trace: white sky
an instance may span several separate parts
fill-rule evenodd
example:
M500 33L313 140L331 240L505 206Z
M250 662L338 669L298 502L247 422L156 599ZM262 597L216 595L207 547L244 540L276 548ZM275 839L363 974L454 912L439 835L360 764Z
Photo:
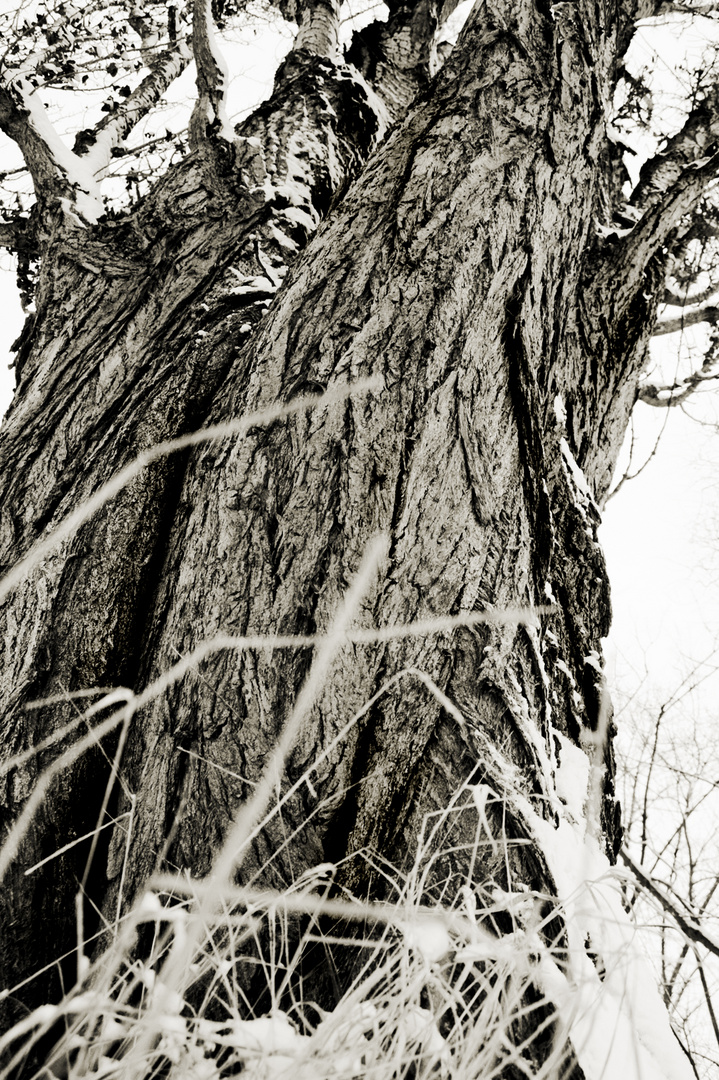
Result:
M699 424L687 413L700 411L691 404L686 412L658 410L641 404L636 407L635 426L646 457L659 437L656 453L640 476L626 484L606 508L600 533L611 581L614 621L607 651L610 667L616 665L619 681L629 678L627 667L641 677L647 669L658 692L673 689L689 668L715 651L719 634L719 514L717 510L717 488L719 484L719 430ZM703 403L702 414L711 416L712 406Z

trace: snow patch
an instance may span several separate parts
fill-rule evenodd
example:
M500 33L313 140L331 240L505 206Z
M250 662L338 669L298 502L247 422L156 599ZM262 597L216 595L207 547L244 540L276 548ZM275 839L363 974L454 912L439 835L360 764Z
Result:
M432 1066L436 1066L441 1063L447 1068L451 1062L449 1047L439 1031L436 1022L434 1013L427 1009L418 1006L414 1006L402 1014L402 1026L409 1041L420 1045L425 1059L423 1064L428 1074L432 1071Z
M584 657L584 664L590 666L595 670L603 677L603 672L600 654L595 650L591 650L588 655Z
M283 210L284 216L302 227L309 232L313 231L318 223L319 219L316 215L313 216L305 210L300 209L299 207L291 205ZM277 189L277 193L287 197L286 186L283 185Z
M578 491L594 504L594 498L585 476L575 459L565 438L560 439L561 452Z
M401 931L406 945L421 955L427 964L433 964L442 959L452 948L452 941L445 924L440 918L429 915L419 917L410 921L398 923L398 927Z
M568 951L562 970L544 947L539 972L545 992L553 999L568 1030L580 1064L588 1080L693 1080L694 1074L671 1029L665 1006L635 938L635 931L624 910L619 883L595 838L587 834L585 825L562 819L556 829L534 812L528 800L519 795L515 798L530 828L540 844L557 887L558 900L567 922ZM587 772L587 760L580 761L576 748L566 756L562 769L581 771L582 780L569 782L571 799L577 800ZM597 958L595 967L589 952Z
M555 665L567 678L572 686L575 687L576 685L574 678L571 672L565 662L560 658L555 661Z
M614 226L608 226L596 221L595 228L595 232L600 238L607 239L611 237L623 238L629 235L633 232L633 227L627 228L621 228Z
M553 734L559 745L559 751L555 779L557 794L564 803L568 814L578 825L585 820L584 806L587 798L590 773L590 762L585 752L558 731L554 730Z

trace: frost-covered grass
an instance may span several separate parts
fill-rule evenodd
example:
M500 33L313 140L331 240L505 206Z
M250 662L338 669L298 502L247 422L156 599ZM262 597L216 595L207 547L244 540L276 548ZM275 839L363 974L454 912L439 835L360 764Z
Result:
M234 822L206 880L167 875L153 879L128 912L102 928L104 951L91 963L97 942L87 941L78 917L78 980L59 1004L44 1004L0 1037L0 1077L85 1078L213 1080L236 1075L293 1080L408 1077L563 1080L577 1058L588 1080L684 1080L694 1075L671 1033L659 994L634 944L634 931L623 909L620 883L600 847L597 803L602 745L579 748L552 730L546 749L537 739L537 753L556 824L542 818L522 792L521 780L507 764L501 793L487 783L464 784L446 808L425 818L410 874L377 863L373 851L353 853L385 877L388 901L363 903L340 887L342 866L321 863L282 891L237 888L236 875L251 840L333 748L325 747L294 786L278 800L278 781L295 740L343 644L438 633L480 621L535 623L537 611L492 612L375 630L358 630L352 625L363 596L372 588L385 556L386 541L378 537L369 550L327 634L313 638L314 661L267 768ZM3 765L0 775L93 719L92 732L77 739L42 776L0 852L0 877L12 861L30 821L59 773L113 728L124 733L136 712L214 650L305 646L311 639L219 637L203 643L139 695L117 690L92 705L68 728ZM201 432L162 446L126 468L37 546L0 585L0 596L9 594L151 459L210 438L230 437L300 408L319 407L360 388L342 388L226 427ZM550 897L513 878L511 843L540 848L557 891ZM429 873L448 854L454 865L467 865L466 878L430 904ZM406 668L380 687L377 697L402 680L420 680L458 725L467 721L424 671ZM470 814L470 827L460 830L467 851L442 848L446 824ZM524 825L525 837L511 841L491 828L505 810ZM343 739L377 698L348 720L334 742ZM93 716L112 704L120 707L98 724ZM501 866L501 881L480 869Z
M234 857L225 865L220 851L214 873L202 882L177 874L156 877L130 912L106 931L113 940L92 966L84 957L94 943L78 941L82 958L78 982L60 1004L40 1007L0 1039L1 1077L17 1076L23 1064L34 1063L23 1075L50 1078L116 1077L125 1080L165 1076L181 1080L216 1080L241 1073L258 1080L268 1078L438 1077L456 1080L526 1077L560 1080L571 1066L570 1041L588 1080L665 1080L692 1075L670 1031L658 993L634 945L634 933L622 907L619 884L586 823L592 771L585 753L565 740L554 766L566 811L557 828L537 816L517 795L516 805L548 861L560 897L543 896L518 882L506 888L476 875L459 884L453 902L428 905L426 884L432 867L446 854L436 844L450 818L471 814L470 867L511 860L507 837L492 835L491 821L505 798L485 784L464 785L447 809L426 818L412 872L403 878L393 866L380 867L390 886L390 902L366 904L333 888L342 867L319 864L283 892L234 887L233 873L245 840L277 811L277 803L256 796L232 829ZM352 955L356 967L348 988L333 1000L331 973ZM441 692L424 676L429 691Z
M552 1039L556 1024L532 989L539 957L548 952L536 927L500 937L492 927L492 916L506 910L504 897L478 912L462 901L456 908L424 908L410 899L416 880L405 881L395 904L373 905L327 898L337 868L326 865L285 893L232 889L215 898L222 909L204 930L192 958L184 995L164 980L174 952L185 952L203 888L179 881L159 880L122 924L114 944L59 1006L39 1009L0 1042L2 1053L13 1052L4 1075L11 1073L52 1028L62 1035L46 1059L44 1076L137 1078L157 1075L208 1080L243 1072L249 1077L332 1078L408 1076L489 1077L502 1075L509 1062L524 1066L521 1036L517 1047L511 1029L528 1027L527 1040ZM308 994L313 978L303 973L319 950L324 957L340 955L346 941L361 957L356 978L333 1009L319 1007ZM554 1052L539 1076L560 1077L565 1048L559 1025ZM151 938L145 960L131 960L131 950L138 931Z
M486 881L481 900L467 882L452 905L425 906L419 901L429 861L442 854L421 846L412 872L404 881L394 871L395 900L382 904L362 904L348 897L329 898L338 866L320 865L284 892L216 886L169 875L155 880L129 915L120 923L112 945L59 1005L39 1008L0 1041L8 1077L54 1032L59 1036L36 1076L136 1078L158 1076L205 1080L245 1073L248 1077L327 1078L427 1076L469 1079L515 1075L560 1078L567 1063L567 1028L540 987L544 978L562 979L568 963L564 945L554 950L545 933L554 913L541 915L543 897L522 890L509 894ZM357 957L356 976L334 1007L327 1006L327 983L320 988L323 1005L315 1004L317 955L329 970L347 949ZM529 1052L535 1043L544 1044L545 1063L537 1072L529 1070ZM470 798L445 813L476 813L476 799ZM514 930L501 936L496 923L509 914ZM132 958L138 935L143 937L143 960ZM484 829L476 843L495 846ZM176 956L184 958L178 992ZM436 831L436 820L425 829L429 844ZM200 911L216 911L207 921ZM197 943L188 955L188 939Z

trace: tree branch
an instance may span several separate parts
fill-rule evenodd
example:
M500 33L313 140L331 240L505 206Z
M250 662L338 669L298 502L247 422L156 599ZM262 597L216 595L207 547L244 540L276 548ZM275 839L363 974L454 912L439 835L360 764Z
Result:
M714 87L711 93L692 110L681 130L667 141L666 146L643 165L638 182L631 196L631 205L644 209L656 202L677 180L688 166L705 159L715 150L719 136L719 91Z
M685 313L677 317L657 322L653 333L654 337L663 336L681 331L691 326L704 322L714 325L719 318L719 307L706 305L696 310ZM716 293L716 287L711 292Z
M31 120L31 112L28 106L29 86L26 91L23 82L20 78L9 86L0 86L0 129L17 144L22 153L33 182L36 195L63 186L58 165L47 143Z
M189 124L189 140L191 148L195 149L204 145L208 138L220 138L233 142L234 132L227 116L225 107L228 72L215 40L212 25L211 0L194 0L193 11L192 49L197 69L196 81L198 96Z
M662 889L637 865L623 848L619 854L623 862L631 871L648 894L652 896L672 919L687 938L691 941L701 945L714 955L719 957L719 943L705 933L694 920L684 915L666 895Z
M622 312L636 295L646 268L655 254L664 246L683 218L693 211L710 183L715 180L719 171L719 152L709 157L691 164L684 169L675 181L650 208L646 210L639 221L611 252L597 278L595 289L600 291L603 304L610 296L610 305L616 315Z
M16 76L10 83L0 87L0 128L17 144L23 155L32 179L35 192L41 210L47 206L60 205L67 220L73 220L76 225L96 221L105 212L101 196L93 175L86 163L67 147L55 130L38 95L25 79Z
M716 294L719 290L719 286L715 283L708 286L696 294L688 294L681 296L668 287L664 290L663 303L670 306L683 308L703 303Z
M690 2L681 2L681 0L662 0L657 5L656 15L675 14L710 16L719 13L719 4L714 2L693 4Z
M338 0L307 0L298 5L298 30L293 46L294 50L305 50L315 55L323 56L336 61L340 54L340 41L339 37L340 23L339 13L340 7Z
M390 3L390 14L386 23L374 22L354 34L351 45L346 54L347 60L360 71L381 99L394 121L403 115L411 101L427 86L436 68L435 40L438 22L436 5L429 0L416 0L407 4ZM451 11L451 5L447 10L448 15Z
M719 362L719 358L715 349L711 349L706 357L700 369L685 378L671 385L658 385L649 383L639 388L637 399L653 407L670 408L681 404L688 398L704 383L719 379L719 372L713 370Z
M104 117L94 128L80 131L75 138L74 151L77 155L86 158L90 167L95 175L102 172L110 164L113 150L120 145L140 120L149 112L170 86L182 73L192 59L192 53L185 39L181 39L153 60L151 71L120 108Z

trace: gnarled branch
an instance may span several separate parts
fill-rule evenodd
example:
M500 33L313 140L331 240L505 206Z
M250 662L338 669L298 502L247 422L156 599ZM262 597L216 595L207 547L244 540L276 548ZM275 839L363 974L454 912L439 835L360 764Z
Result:
M44 109L38 98L31 106L32 88L21 79L15 79L11 84L0 87L0 129L16 143L22 153L29 172L38 198L44 194L69 195L68 184L56 156L51 149L47 136L47 130L41 131L42 125L38 121L41 109L44 114Z
M664 247L683 219L694 210L710 184L719 175L719 151L710 157L690 164L644 214L639 221L614 249L597 277L595 287L606 301L608 296L615 315L624 311L636 294L638 283L654 255Z
M719 91L714 90L692 110L681 130L667 141L666 146L643 165L638 183L632 193L631 205L643 209L654 204L679 178L688 166L705 159L715 151L719 137Z
M189 124L189 142L193 149L202 146L209 137L220 137L232 142L234 134L226 114L226 93L228 73L214 38L211 0L194 0L193 11L192 49L197 69L196 81L198 96Z

